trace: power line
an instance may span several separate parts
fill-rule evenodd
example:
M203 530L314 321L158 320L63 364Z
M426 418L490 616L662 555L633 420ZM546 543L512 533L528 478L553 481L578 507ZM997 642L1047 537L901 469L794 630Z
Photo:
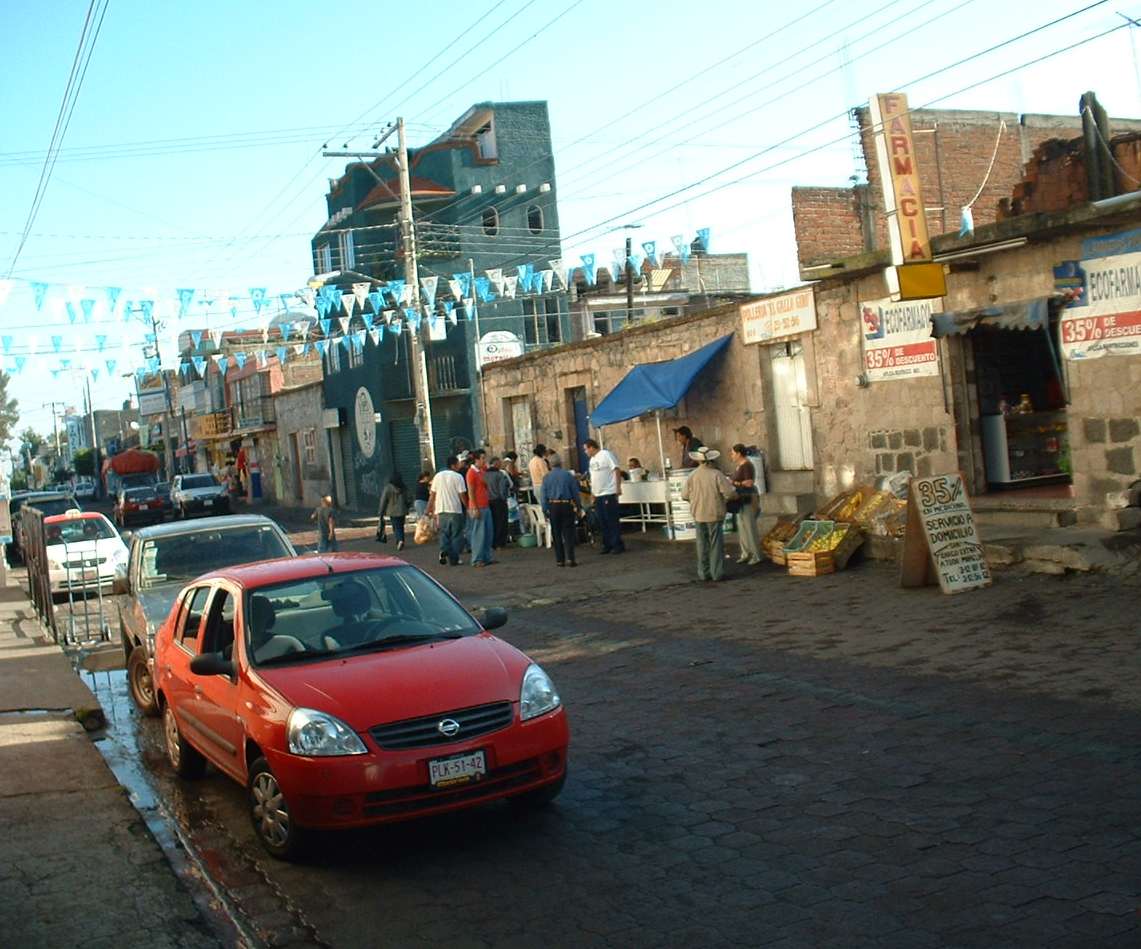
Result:
M11 276L27 241L48 187L59 148L66 134L110 0L102 0L102 7L98 7L101 0L91 0L84 23L52 134L23 232L9 266L7 275ZM97 13L98 18L88 43L88 37L92 22Z

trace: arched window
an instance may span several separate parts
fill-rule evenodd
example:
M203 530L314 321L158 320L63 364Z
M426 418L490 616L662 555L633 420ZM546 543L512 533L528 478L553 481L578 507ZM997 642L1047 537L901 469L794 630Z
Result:
M538 234L542 233L544 226L544 217L542 209L536 205L532 205L527 208L527 223L529 231L533 234Z
M489 236L496 236L499 229L499 215L497 210L493 207L486 207L482 213L482 224L484 232Z

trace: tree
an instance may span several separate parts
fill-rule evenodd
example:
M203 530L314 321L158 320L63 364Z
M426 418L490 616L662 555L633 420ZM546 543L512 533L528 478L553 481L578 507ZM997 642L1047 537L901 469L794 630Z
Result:
M36 458L40 450L46 443L46 439L30 427L26 427L19 435L20 449L21 454L25 461Z
M11 377L7 374L0 370L0 444L6 443L13 433L14 428L19 419L18 404L17 399L8 396L7 387Z
M90 449L81 449L74 454L72 461L75 472L78 476L95 477L95 458L94 451Z

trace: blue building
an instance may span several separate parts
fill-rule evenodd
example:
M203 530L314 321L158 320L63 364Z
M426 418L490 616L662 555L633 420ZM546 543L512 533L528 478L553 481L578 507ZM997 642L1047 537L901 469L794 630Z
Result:
M570 340L570 321L565 289L559 276L547 273L561 252L550 126L545 101L475 104L434 142L408 151L420 281L436 276L440 301L454 302L449 287L457 274L468 273L486 288L491 276L514 282L525 270L528 292L493 291L494 299L478 299L473 318L467 319L461 306L444 316L442 302L430 339L424 334L437 469L447 456L480 443L487 429L480 404L477 341L495 333L505 354L517 354ZM409 333L377 332L373 306L354 309L347 329L357 336L373 322L366 346L329 345L324 364L324 400L338 502L366 509L375 503L390 472L398 469L411 486L420 468ZM311 240L317 282L348 292L367 281L373 291L405 275L400 237L398 172L392 155L348 165L340 178L331 181L327 199L329 219Z

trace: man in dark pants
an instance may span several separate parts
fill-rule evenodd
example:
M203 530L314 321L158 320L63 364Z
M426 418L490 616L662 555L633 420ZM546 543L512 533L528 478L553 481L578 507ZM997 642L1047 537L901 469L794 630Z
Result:
M592 494L595 500L594 506L601 528L603 544L601 554L617 554L626 551L620 534L619 513L619 494L621 486L621 470L613 453L600 447L597 441L589 439L582 445L590 460L589 467Z
M547 457L552 469L542 481L542 508L550 524L557 566L576 567L575 550L577 517L581 508L580 491L576 479L562 467L561 457L556 454Z
M508 498L513 487L511 479L500 467L500 458L491 458L488 469L484 473L484 479L488 492L493 528L492 549L499 549L506 546L508 534Z

